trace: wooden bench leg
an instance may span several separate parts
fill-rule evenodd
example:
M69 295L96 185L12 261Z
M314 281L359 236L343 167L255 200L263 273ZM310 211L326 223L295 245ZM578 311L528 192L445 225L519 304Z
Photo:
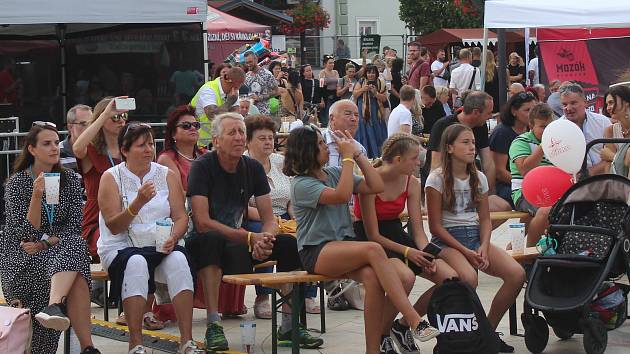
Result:
M271 287L272 291L271 297L272 303L271 302L272 314L272 354L277 354L278 349L277 326L277 313L278 309L277 296L276 298L277 293L277 289Z
M320 330L322 334L326 332L326 323L325 316L326 318L325 311L326 308L325 303L325 296L324 282L319 281L321 282L318 282L320 301L320 319L321 323Z
M509 327L510 335L517 335L518 333L517 312L517 310L516 303L514 303L510 306L509 311Z

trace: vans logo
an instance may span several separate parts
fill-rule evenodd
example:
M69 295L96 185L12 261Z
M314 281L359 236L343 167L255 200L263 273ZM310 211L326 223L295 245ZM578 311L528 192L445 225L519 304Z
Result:
M451 314L445 315L443 319L440 314L436 314L438 329L441 333L456 332L467 332L476 331L478 328L478 323L475 314Z

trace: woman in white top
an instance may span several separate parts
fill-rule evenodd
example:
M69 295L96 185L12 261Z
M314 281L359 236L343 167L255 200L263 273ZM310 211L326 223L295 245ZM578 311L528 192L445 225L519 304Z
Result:
M611 119L616 122L604 130L604 138L630 138L630 87L620 85L611 88L606 96L612 98L612 102L608 105L607 109L611 116ZM630 163L630 156L628 153L628 144L616 143L618 144L606 144L600 153L602 160L609 162L611 165L611 172L617 174L628 176L628 172Z
M184 249L176 244L188 229L188 218L185 211L182 188L176 175L166 167L153 162L155 150L151 128L148 124L135 122L124 127L118 138L118 145L124 162L109 169L102 175L98 197L100 210L99 223L101 234L97 244L99 255L112 280L112 294L122 299L130 334L129 339L130 354L144 354L142 331L143 314L147 295L155 289L154 281L167 284L169 295L174 305L177 315L182 345L178 353L201 353L192 338L193 279ZM164 244L161 252L156 252L155 239L156 221L170 217L173 222L171 235Z

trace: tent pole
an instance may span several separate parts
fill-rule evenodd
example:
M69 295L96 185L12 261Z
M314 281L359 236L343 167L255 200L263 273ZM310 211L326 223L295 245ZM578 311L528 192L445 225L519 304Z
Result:
M482 51L482 60L480 69L481 87L480 91L485 91L485 81L486 65L487 61L488 39L488 28L484 28L483 36Z
M499 107L503 107L503 106L507 100L507 89L506 85L507 81L506 73L507 65L506 51L505 38L505 29L500 28L497 29L498 63L499 85Z
M207 21L203 21L201 24L202 32L203 50L204 82L208 82L210 77L209 73L209 69L208 46L208 40L207 25Z
M66 28L65 24L57 24L57 33L59 42L60 50L60 56L61 78L61 90L62 110L64 117L67 110L67 87L66 56L66 44L65 46L66 38L65 39L66 32Z

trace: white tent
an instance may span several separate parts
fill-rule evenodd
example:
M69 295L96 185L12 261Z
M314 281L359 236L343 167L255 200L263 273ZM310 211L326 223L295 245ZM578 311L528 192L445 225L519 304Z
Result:
M207 14L207 5L206 0L110 0L103 1L91 0L1 0L0 7L0 38L53 38L59 41L61 48L61 68L63 105L65 110L65 56L64 45L67 34L76 33L115 26L122 24L154 24L199 23L203 35L203 48L206 77L208 77L207 58L207 35L205 25Z
M484 27L487 28L572 27L626 27L630 22L630 0L606 2L566 0L487 0L485 4L484 17Z

